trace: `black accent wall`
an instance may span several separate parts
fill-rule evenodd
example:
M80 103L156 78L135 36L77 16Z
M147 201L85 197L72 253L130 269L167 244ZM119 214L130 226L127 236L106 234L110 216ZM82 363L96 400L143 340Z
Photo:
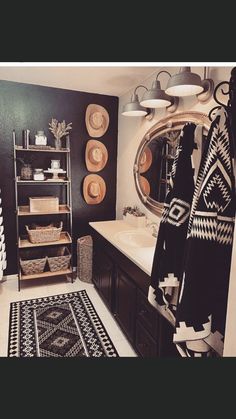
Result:
M72 122L72 131L70 131L72 178L73 230L74 252L76 255L76 238L89 233L88 221L98 221L115 219L116 195L117 138L118 104L118 97L39 86L14 82L0 81L0 187L2 191L2 201L8 266L4 274L13 274L17 272L16 257L15 199L14 188L12 130L15 128L17 143L22 144L22 129L30 129L31 144L34 144L34 136L37 130L44 130L48 140L53 142L53 135L48 129L48 124L53 117L60 121ZM87 106L92 103L102 105L107 109L110 119L108 130L103 136L97 139L106 145L108 152L108 162L104 169L97 173L102 176L106 183L107 191L103 202L97 205L89 205L84 201L82 193L82 180L88 173L85 163L85 149L87 141L91 138L87 131L85 123L85 114Z

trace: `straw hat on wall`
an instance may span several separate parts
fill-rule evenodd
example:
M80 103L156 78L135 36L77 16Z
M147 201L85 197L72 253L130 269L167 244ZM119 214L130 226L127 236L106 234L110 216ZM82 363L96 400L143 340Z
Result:
M149 196L150 194L150 186L149 182L144 176L140 176L139 182L140 180L140 185L141 189L144 194Z
M85 156L85 160L86 166L88 171L94 172L98 172L104 168L107 162L108 158L108 153L106 148L104 144L99 141L95 140L88 140L87 144L86 145Z
M101 176L94 174L90 174L85 177L83 183L83 195L85 200L88 204L92 204L92 205L101 203L103 200L105 196L106 192L106 185L104 180Z
M152 153L149 147L147 146L146 146L141 155L139 166L139 169L140 173L144 173L145 172L149 169L152 163Z
M88 132L91 137L96 137L94 138L100 137L105 134L108 128L109 124L109 115L106 109L103 107L99 105L95 104L91 104L87 106L85 118L86 127Z

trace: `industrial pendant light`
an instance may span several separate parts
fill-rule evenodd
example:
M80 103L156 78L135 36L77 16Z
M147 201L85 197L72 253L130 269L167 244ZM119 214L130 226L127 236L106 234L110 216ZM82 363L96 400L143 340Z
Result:
M142 100L140 101L140 105L141 105L148 108L162 108L170 106L173 102L173 98L172 98L166 94L164 90L161 89L160 82L157 77L162 73L167 73L171 78L171 74L165 70L161 71L157 74L156 79L153 83L151 89L146 91L143 96Z
M168 80L167 87L165 91L166 94L179 97L196 95L202 93L204 90L200 76L196 73L192 73L190 67L181 67L179 73L174 75Z
M145 107L141 106L139 100L138 95L136 92L139 87L142 87L146 89L147 91L147 88L146 87L142 85L138 85L135 89L134 92L131 97L131 102L128 103L123 106L123 108L122 115L129 116L146 116L149 112Z

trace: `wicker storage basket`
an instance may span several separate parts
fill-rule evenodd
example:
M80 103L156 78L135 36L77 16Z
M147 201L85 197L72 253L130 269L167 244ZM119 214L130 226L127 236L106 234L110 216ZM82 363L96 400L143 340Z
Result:
M24 275L30 275L40 273L42 273L44 270L47 258L45 256L44 258L29 260L24 260L20 259L20 264L22 271Z
M57 256L51 257L47 257L49 268L51 272L54 272L68 269L69 267L71 256L67 247L64 250L64 255Z
M26 225L26 229L30 243L41 243L57 241L60 239L60 234L62 230L63 224L62 220L58 226L48 226L44 227L40 226L39 228L36 226L31 226L31 227Z

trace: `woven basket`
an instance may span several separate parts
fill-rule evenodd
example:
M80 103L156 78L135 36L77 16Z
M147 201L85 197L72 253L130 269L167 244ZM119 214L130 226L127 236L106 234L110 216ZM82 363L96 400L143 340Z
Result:
M54 272L68 269L69 267L71 256L68 249L66 248L65 247L64 254L65 255L51 257L47 257L49 268L51 272Z
M51 226L42 227L38 228L37 226L33 226L33 228L26 225L26 230L28 234L29 241L32 243L41 243L57 241L60 239L60 234L62 230L63 224L62 220L59 225L59 227L49 225Z
M31 260L24 260L20 259L20 264L22 271L24 275L30 275L40 273L42 273L44 270L47 258L45 257L43 258Z

